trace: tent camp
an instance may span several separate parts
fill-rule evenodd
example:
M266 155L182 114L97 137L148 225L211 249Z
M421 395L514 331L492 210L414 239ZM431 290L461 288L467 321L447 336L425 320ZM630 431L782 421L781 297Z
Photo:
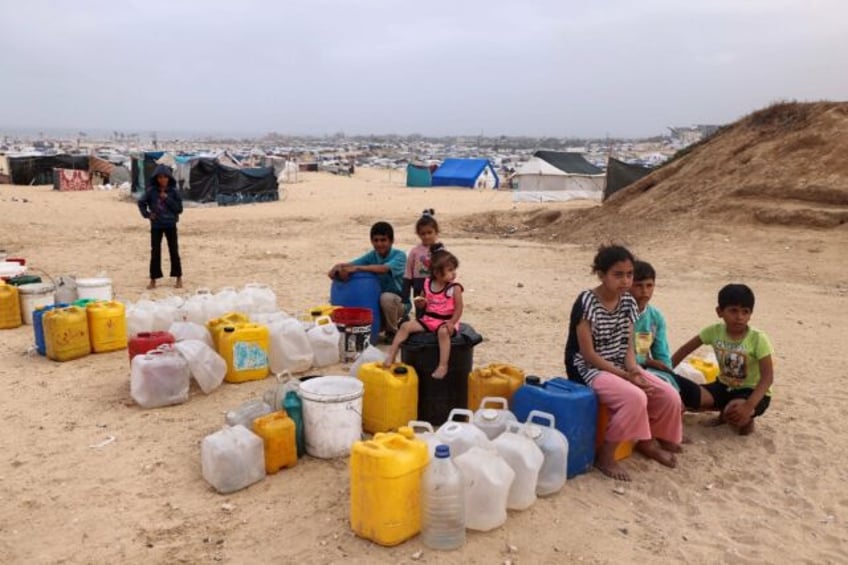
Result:
M490 162L486 159L469 159L447 158L432 175L432 186L445 186L475 188L498 188L500 180Z
M430 167L426 165L419 165L408 163L406 171L406 187L432 187L432 172Z
M557 202L580 199L602 200L604 186L604 171L590 163L581 154L541 150L534 153L531 159L521 165L513 177L516 187L513 193L513 202Z
M649 174L653 170L649 167L628 163L609 157L607 163L606 176L603 200L607 199L613 194Z
M275 201L279 199L278 184L272 167L240 169L225 166L212 159L199 158L192 161L188 190L183 190L182 194L185 199L200 202L217 202L220 206L247 203Z
M8 156L7 160L10 179L11 184L24 185L44 185L53 184L54 177L53 168L89 171L89 155L76 155L62 154L55 155Z

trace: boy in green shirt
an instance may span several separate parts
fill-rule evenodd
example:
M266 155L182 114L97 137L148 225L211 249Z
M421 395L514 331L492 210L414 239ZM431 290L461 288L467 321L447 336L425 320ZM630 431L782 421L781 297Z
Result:
M754 431L754 418L763 414L770 404L771 388L774 379L772 358L773 348L766 334L749 325L755 302L753 291L745 284L728 284L719 291L717 313L723 322L709 326L678 349L672 357L674 366L703 344L712 345L719 363L720 372L716 382L701 386L701 409L717 410L722 413L716 423L728 422L742 435L747 435Z

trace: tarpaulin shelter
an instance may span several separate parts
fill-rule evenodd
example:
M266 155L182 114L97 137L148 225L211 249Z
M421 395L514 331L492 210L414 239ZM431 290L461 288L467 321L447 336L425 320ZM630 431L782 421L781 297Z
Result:
M81 170L55 168L53 171L53 189L61 191L84 191L93 189L91 174L87 171Z
M513 202L549 202L566 201L574 199L588 199L600 201L603 195L604 185L604 171L590 163L579 153L560 152L540 150L535 152L531 159L521 165L513 177L513 182L517 185L513 193Z
M53 168L89 171L89 155L77 155L61 154L54 155L7 156L10 180L11 184L24 185L48 185L53 184Z
M277 180L272 167L238 169L225 166L212 159L199 158L192 161L188 190L183 190L182 194L185 199L200 202L216 202L220 205L275 201L279 199Z
M406 171L406 187L432 187L432 176L431 167L424 165L419 165L408 163Z
M609 157L607 163L605 188L604 189L603 200L605 200L615 193L629 185L646 176L652 171L652 168L634 164L630 164L611 157Z
M432 175L432 186L446 186L476 188L498 188L500 179L488 159L471 159L447 158Z
M132 155L131 166L131 174L132 178L131 187L132 192L143 192L146 188L149 179L157 165L157 160L163 157L165 151L154 151L152 152L144 152Z

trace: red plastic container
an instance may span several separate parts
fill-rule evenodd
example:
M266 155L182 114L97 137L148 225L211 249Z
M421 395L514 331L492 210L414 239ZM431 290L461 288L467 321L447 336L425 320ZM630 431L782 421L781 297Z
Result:
M152 332L142 332L135 335L129 341L128 348L130 363L136 355L144 354L159 347L161 344L172 344L176 341L174 337L170 332L164 331L154 331Z
M330 316L337 327L342 336L340 343L340 356L343 363L353 362L356 358L367 346L371 337L373 316L371 309L358 307L341 307L334 310Z

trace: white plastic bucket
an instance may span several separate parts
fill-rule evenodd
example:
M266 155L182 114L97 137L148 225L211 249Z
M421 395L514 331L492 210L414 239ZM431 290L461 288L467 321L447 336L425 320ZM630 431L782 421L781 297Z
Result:
M300 395L302 400L306 449L307 453L314 457L326 459L348 456L354 442L359 441L362 435L362 407L363 383L358 379L345 376L325 376L306 380L300 384Z
M113 296L111 279L104 277L97 277L95 278L79 278L76 280L78 299L112 300Z
M49 283L40 282L21 285L18 288L22 318L24 324L33 325L33 311L37 308L54 304L55 294L55 288L53 284Z

